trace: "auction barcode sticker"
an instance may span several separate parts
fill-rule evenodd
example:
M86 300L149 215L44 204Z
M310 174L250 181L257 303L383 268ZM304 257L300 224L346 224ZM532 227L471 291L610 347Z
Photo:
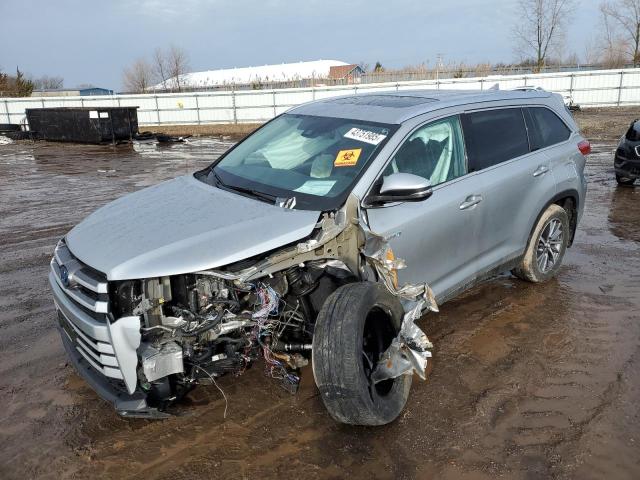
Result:
M377 145L385 139L387 135L381 134L366 130L358 128L353 128L344 134L344 137L360 141L374 145Z

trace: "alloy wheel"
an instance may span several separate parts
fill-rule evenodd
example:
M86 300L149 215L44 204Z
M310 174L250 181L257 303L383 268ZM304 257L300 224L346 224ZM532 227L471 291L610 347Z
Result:
M547 273L553 269L559 259L563 243L563 231L562 222L556 218L552 218L545 226L542 231L538 240L536 255L536 259L538 267L541 273Z

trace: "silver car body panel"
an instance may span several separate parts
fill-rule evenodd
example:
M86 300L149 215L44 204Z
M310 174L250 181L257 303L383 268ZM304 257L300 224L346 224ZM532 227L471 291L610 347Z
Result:
M260 254L299 240L309 235L318 221L320 212L285 209L204 184L191 176L183 176L127 195L99 209L71 230L66 237L67 245L75 257L106 275L108 280L136 279L181 274L218 267Z
M490 94L485 95L480 102L470 103L463 102L475 98L469 91L461 96L460 105L433 103L423 105L429 112L407 119L370 166L353 190L354 195L365 198L391 158L415 129L436 120L465 112L497 108L540 106L551 108L569 127L573 132L567 141L513 159L433 187L433 195L424 202L393 204L375 208L367 208L367 219L372 230L390 239L389 243L398 256L406 260L407 268L399 272L400 282L426 281L432 288L439 304L473 283L475 279L522 255L532 228L539 214L558 192L576 192L578 197L578 219L582 213L586 188L583 172L585 159L577 149L577 143L582 140L575 122L558 95L537 91L514 92L508 91L498 100ZM473 209L461 211L457 207L469 197L479 195L483 200ZM539 175L536 171L542 166L548 168L544 175ZM450 91L444 97L449 99Z
M103 273L108 281L157 277L197 272L228 278L234 273L215 269L271 251L267 258L235 275L242 281L271 273L310 258L336 259L345 263L351 271L363 255L391 292L403 299L406 314L400 334L385 358L396 358L409 343L419 346L411 362L399 369L379 372L379 380L411 371L423 372L431 344L413 322L425 308L437 311L437 305L470 284L482 274L522 255L536 218L558 193L576 192L578 197L578 219L582 213L586 188L584 169L585 159L576 148L582 138L560 96L541 91L422 91L381 92L371 96L404 97L395 108L393 99L351 102L348 98L320 100L294 108L291 113L367 120L400 125L398 129L362 174L344 206L335 214L283 208L207 185L188 175L128 195L99 209L65 236L70 258L58 255L53 260L49 278L58 310L70 327L76 349L88 363L106 376L123 381L131 394L137 386L135 375L140 343L140 317L134 316L100 322L84 310L103 313L104 280L92 276L92 270ZM363 201L389 161L415 128L437 119L479 109L547 105L574 131L567 141L434 186L432 195L426 201L389 204L383 207L367 207ZM460 203L472 195L483 198L474 208L462 209ZM161 366L168 372L179 369L175 364ZM356 247L364 234L366 241L361 251Z

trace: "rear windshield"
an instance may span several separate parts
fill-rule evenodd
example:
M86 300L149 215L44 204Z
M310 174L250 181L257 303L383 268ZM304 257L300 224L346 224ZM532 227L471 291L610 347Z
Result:
M313 210L330 210L341 206L354 184L371 160L396 130L398 126L356 120L289 114L284 114L270 122L245 139L204 172L200 172L196 177L210 184L269 201L279 201L295 198L295 208Z

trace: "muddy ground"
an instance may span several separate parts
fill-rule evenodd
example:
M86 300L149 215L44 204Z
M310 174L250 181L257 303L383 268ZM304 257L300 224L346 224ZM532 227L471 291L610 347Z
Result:
M147 146L96 147L29 142L0 146L0 453L0 479L49 478L190 478L422 478L455 479L513 478L640 479L640 188L617 188L612 167L613 142L596 144L587 166L589 185L586 212L558 278L545 285L531 285L505 274L487 282L422 319L420 323L436 346L427 382L415 379L405 413L393 424L378 428L356 428L334 424L323 408L309 371L304 371L301 391L293 397L264 375L260 363L241 377L224 377L218 382L230 401L228 417L223 419L224 402L215 387L199 387L179 410L183 415L164 421L122 419L87 386L67 364L54 322L54 308L47 284L48 263L57 240L92 210L123 194L202 167L230 146L232 142L201 137L188 144L162 148ZM599 134L593 126L593 137L615 140L623 130L609 131L607 116ZM620 113L619 125L627 125L631 118Z

